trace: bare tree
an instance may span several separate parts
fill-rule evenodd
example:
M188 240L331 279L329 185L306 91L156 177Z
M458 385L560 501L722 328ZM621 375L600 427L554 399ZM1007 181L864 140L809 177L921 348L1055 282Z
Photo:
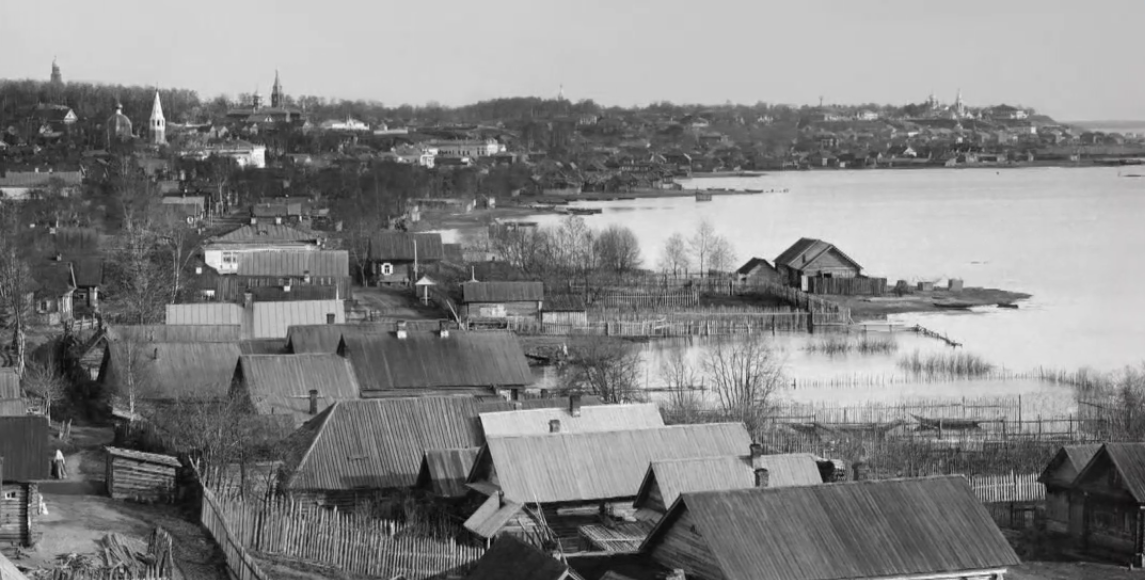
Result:
M643 264L638 240L634 232L628 227L614 224L599 233L594 241L594 249L600 266L620 274L628 273L636 270Z
M711 246L711 250L709 256L709 270L719 272L726 272L731 270L736 259L735 251L730 242L724 236L716 236Z
M166 256L162 255L163 240L156 233L134 224L120 236L119 246L113 253L113 259L108 262L106 269L109 291L105 303L110 310L118 311L129 324L149 324L162 322L165 314L165 305L171 301L175 291L171 276L176 267L166 265Z
M660 269L666 272L671 271L673 276L677 276L681 271L685 271L689 268L690 262L688 244L682 235L678 233L674 233L667 240L660 259L659 265Z
M703 402L696 391L704 380L697 366L688 361L686 348L672 348L664 352L664 357L661 362L659 372L660 379L668 391L668 400L663 409L667 419L674 423L693 423L701 421Z
M54 358L50 356L47 360L35 362L27 366L21 380L21 384L24 390L34 398L43 402L47 416L51 417L52 405L61 402L66 399L68 382L61 372Z
M0 324L12 333L12 347L15 353L14 365L18 374L22 374L25 366L26 348L26 331L32 314L31 303L28 298L34 286L28 262L26 249L20 242L21 223L18 206L14 202L0 200Z
M608 403L618 403L636 401L644 398L639 386L640 364L640 354L633 346L622 341L594 337L577 342L569 347L568 367L562 379L564 390L596 395Z
M709 220L705 219L699 223L695 232L689 241L689 248L693 262L697 264L701 276L705 275L706 269L710 262L711 254L716 242L717 236L713 225Z
M702 368L720 409L726 416L744 422L752 434L758 433L770 416L773 395L785 385L783 362L763 337L759 334L723 339L717 339L703 357Z

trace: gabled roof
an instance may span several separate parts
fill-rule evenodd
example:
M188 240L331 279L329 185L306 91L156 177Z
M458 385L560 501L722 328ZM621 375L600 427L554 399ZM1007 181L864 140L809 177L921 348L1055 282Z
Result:
M294 325L321 324L327 323L329 315L333 315L333 323L340 324L345 322L345 307L342 300L304 300L300 301L268 302L254 302L253 307L250 338L287 338L288 328Z
M237 276L267 276L302 277L308 272L313 277L349 277L349 259L348 252L344 250L270 250L254 252L243 252L238 255Z
M27 188L46 187L53 178L63 181L65 187L82 184L83 174L79 171L40 172L28 171L8 171L5 176L0 177L0 187Z
M36 284L36 289L34 293L37 298L57 298L67 294L75 289L73 274L70 264L65 262L47 262L34 265L31 269L32 278Z
M0 416L0 457L4 458L2 475L3 481L27 481L45 479L49 477L49 468L51 458L49 444L49 425L46 417L25 415L26 416Z
M797 270L812 262L817 258L833 249L843 258L859 269L860 265L832 244L814 238L802 238L777 257L775 261L775 266L786 266Z
M426 450L476 447L484 442L477 419L478 399L471 397L412 397L338 402L323 411L292 435L288 447L294 455L286 459L287 474L286 490L341 490L409 487L415 483Z
M224 397L228 392L240 352L238 339L228 342L167 342L122 340L114 339L109 335L107 354L108 359L101 373L101 383L120 388L129 378L135 383L138 397L142 399L163 399L203 400Z
M240 243L247 244L270 243L300 243L315 244L322 236L317 232L306 230L283 224L258 223L253 225L249 224L243 225L236 229L209 239L207 244L233 244Z
M463 292L463 303L539 301L544 300L544 284L540 282L514 282L499 281L495 282L465 282L461 284Z
M568 407L505 411L481 414L480 419L487 438L550 434L550 421L559 421L559 433L577 433L663 427L664 422L655 403L582 406L578 416L572 416Z
M476 332L450 331L446 338L432 332L408 331L406 338L399 338L392 332L343 334L340 353L352 360L362 386L364 396L371 396L371 391L391 391L395 389L422 389L524 386L532 383L533 379L522 349L515 335L508 332Z
M104 263L102 256L96 255L86 255L82 256L70 256L68 258L72 266L74 281L77 287L83 288L98 287L103 283Z
M248 289L255 302L311 301L316 300L336 300L340 297L338 285L292 284L287 290L279 286L255 286Z
M895 577L998 569L1019 564L1019 559L962 476L933 477L780 488L768 488L684 493L641 546L642 553L653 549L684 512L717 563L725 580L753 580L757 578L782 578L792 580L832 580Z
M246 388L250 400L259 414L292 414L299 425L309 418L309 392L316 389L320 410L338 401L358 399L359 393L358 382L349 361L335 354L278 355L245 355L240 357L236 371L236 377L241 379Z
M657 428L587 433L495 438L488 440L467 483L474 484L485 480L494 469L501 489L507 498L521 502L545 503L631 497L636 494L650 462L665 459L732 455L750 447L751 440L742 423L720 424L681 425Z
M775 271L775 267L769 262L765 258L754 257L750 259L736 271L737 274L748 275L758 267L762 266L770 270Z
M394 231L387 231L374 234L370 239L369 244L368 259L379 261L413 261L415 257L415 241L416 243L416 258L420 261L425 262L438 261L444 259L444 248L440 234L434 233L410 233Z
M1145 503L1145 443L1137 442L1133 443L1106 443L1097 451L1075 479L1075 485L1080 485L1103 464L1109 464L1120 474L1121 484L1130 495L1139 503Z
M237 343L241 338L241 328L237 325L117 325L108 327L107 336L109 341L119 340L140 343L164 342L171 343Z
M751 456L720 456L714 457L668 460L651 462L634 503L634 507L652 507L647 505L653 486L658 487L663 507L669 507L682 493L752 488L756 485L753 463ZM810 454L789 454L785 455L766 455L759 458L759 466L769 471L768 487L787 487L805 485L815 485L823 483L816 461Z
M469 493L464 483L480 449L479 447L452 449L429 449L425 451L415 487L428 490L438 497L449 498L461 497Z
M570 573L566 565L529 544L510 535L505 535L498 538L493 545L478 561L465 580L563 580L569 577Z
M242 306L232 303L213 302L207 303L170 304L166 305L166 324L176 326L192 325L203 326L225 325L230 326L242 326L244 319L244 311Z
M1101 444L1082 444L1078 445L1068 445L1061 447L1040 475L1038 481L1042 483L1057 483L1063 485L1069 485L1089 462L1101 447Z

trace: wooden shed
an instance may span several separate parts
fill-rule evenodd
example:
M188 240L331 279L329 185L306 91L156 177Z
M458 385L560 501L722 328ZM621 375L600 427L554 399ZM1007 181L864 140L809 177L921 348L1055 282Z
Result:
M177 473L180 467L179 461L175 457L112 447L107 447L106 483L109 496L114 499L147 502L169 502L174 498Z

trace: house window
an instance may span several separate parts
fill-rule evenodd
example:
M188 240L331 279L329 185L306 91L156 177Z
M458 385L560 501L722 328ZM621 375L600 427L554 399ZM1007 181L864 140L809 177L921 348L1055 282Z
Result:
M394 268L391 263L383 263L381 266L381 271L382 275L389 276L393 274Z
M223 252L222 256L222 260L223 264L237 264L237 256L235 252Z
M38 306L38 312L47 312L50 307L50 302L47 300L40 300Z
M6 491L5 493L4 491L3 499L8 500L13 500L17 499L17 492L15 491Z
M336 317L334 313L327 313L326 316L326 320L327 324L335 324L336 320Z

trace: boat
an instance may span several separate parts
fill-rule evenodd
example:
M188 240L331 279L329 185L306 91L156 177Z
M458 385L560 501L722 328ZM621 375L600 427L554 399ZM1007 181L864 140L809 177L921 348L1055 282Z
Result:
M566 213L570 215L591 215L600 214L604 211L599 208L566 208Z
M744 193L763 193L764 191L765 190L759 189L743 189Z
M1019 305L1015 303L1000 303L996 306L1000 308L1013 309L1018 309Z
M712 193L708 192L697 192L695 195L695 199L697 202L712 201L713 197Z
M932 301L933 305L940 308L955 309L968 309L976 305L975 303L953 299L937 299Z

